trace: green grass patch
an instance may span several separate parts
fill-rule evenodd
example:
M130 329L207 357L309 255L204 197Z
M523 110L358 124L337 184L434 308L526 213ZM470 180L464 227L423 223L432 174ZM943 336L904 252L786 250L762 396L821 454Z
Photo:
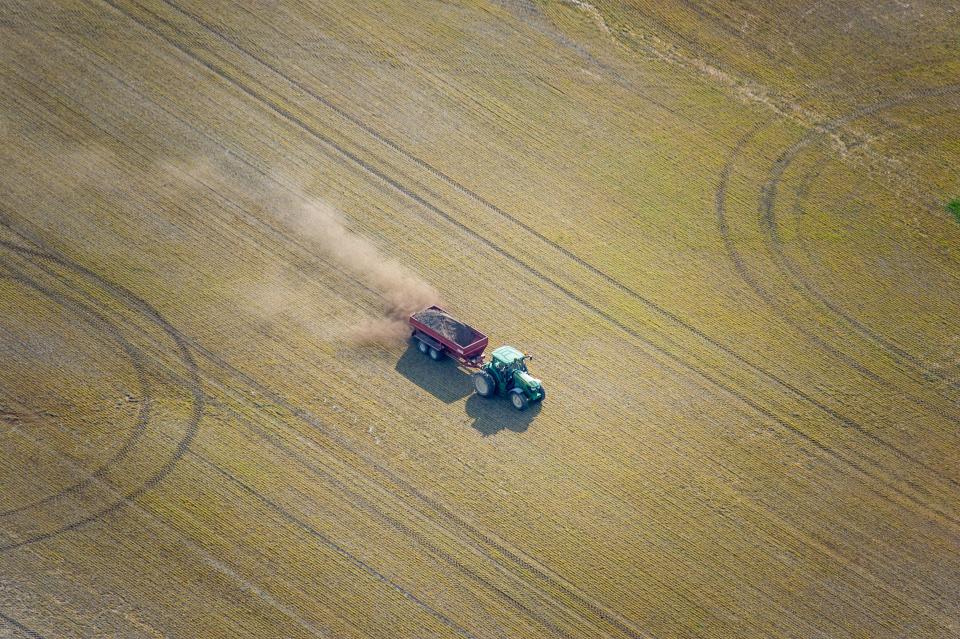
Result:
M960 222L960 198L955 198L947 204L947 208L958 222Z

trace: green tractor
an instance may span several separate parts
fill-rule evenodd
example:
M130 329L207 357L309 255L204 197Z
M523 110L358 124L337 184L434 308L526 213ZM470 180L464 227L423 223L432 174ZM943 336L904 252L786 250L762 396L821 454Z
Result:
M473 375L473 382L477 394L483 397L492 397L498 394L507 394L516 410L525 410L531 402L542 401L545 397L545 391L542 382L529 374L525 360L533 359L511 346L501 346L492 352L490 361L482 365L479 371Z

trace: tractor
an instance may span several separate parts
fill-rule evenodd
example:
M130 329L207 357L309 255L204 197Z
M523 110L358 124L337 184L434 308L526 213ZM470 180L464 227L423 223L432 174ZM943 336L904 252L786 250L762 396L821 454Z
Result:
M490 361L483 364L478 372L473 375L473 384L478 395L488 398L499 394L508 396L513 406L518 410L525 410L531 402L542 401L545 397L545 391L542 382L529 374L526 364L533 357L527 356L512 346L502 346L492 351Z
M508 395L514 407L519 410L525 410L531 402L539 402L545 398L545 391L540 380L530 376L525 362L533 358L510 346L501 346L492 352L490 361L486 361L484 351L488 345L488 338L480 331L456 319L439 306L433 305L411 315L409 321L412 331L411 335L419 350L435 361L449 356L464 367L477 370L472 379L478 395L489 398L498 395Z

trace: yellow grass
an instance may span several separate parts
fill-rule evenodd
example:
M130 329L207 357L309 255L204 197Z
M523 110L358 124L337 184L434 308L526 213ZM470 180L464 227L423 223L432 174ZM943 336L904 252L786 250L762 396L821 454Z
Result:
M410 2L235 3L194 0L71 0L55 4L13 2L0 22L0 442L0 637L946 637L960 635L958 530L959 228L942 207L957 192L956 17L935 7L860 10L818 3ZM455 315L530 354L550 397L529 413L473 396L467 372L429 362L405 345L357 344L350 328L382 313L382 282L296 220L310 206L336 207L353 244L433 286Z

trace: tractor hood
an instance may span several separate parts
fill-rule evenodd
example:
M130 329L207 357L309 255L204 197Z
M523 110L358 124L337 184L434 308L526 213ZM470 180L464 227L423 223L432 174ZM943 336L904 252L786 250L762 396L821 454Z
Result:
M532 389L536 389L540 387L542 383L541 380L537 379L525 372L520 371L515 373L525 386Z

